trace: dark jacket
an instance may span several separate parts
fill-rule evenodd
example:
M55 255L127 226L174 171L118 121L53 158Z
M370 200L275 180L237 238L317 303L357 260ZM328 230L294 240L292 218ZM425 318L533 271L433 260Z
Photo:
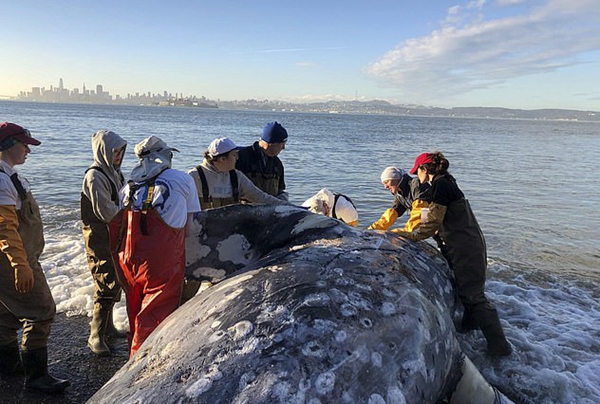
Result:
M267 193L276 197L280 195L285 191L284 170L283 164L277 156L273 157L268 157L259 145L258 140L251 146L245 147L239 151L239 157L235 167L245 174L258 188Z
M417 199L427 199L426 195L430 185L428 183L422 184L419 181L417 177L412 177L408 175L404 175L399 185L400 191L395 194L395 198L392 207L395 210L399 217L403 215L406 211L411 209L412 202Z

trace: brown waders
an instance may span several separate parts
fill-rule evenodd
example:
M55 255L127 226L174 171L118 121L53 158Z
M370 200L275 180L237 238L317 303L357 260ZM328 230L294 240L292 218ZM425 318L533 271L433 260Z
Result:
M484 291L486 277L487 257L485 240L478 224L467 200L462 198L449 205L444 218L444 226L441 233L442 238L445 242L442 251L454 273L458 293L464 307L464 313L462 321L463 330L480 328L487 342L487 354L491 356L509 356L512 352L512 348L503 331L497 311L493 305L486 297Z
M121 288L119 284L110 251L107 225L101 223L94 223L90 225L84 224L83 229L87 259L94 283L94 304L88 345L92 352L100 356L109 356L111 352L105 337L115 337L126 338L125 333L117 330L113 323L113 308L116 302L120 300Z
M33 272L34 286L29 292L21 293L16 290L14 270L5 254L0 254L0 368L3 376L18 375L22 363L25 375L25 387L48 393L62 392L70 383L66 380L58 379L48 374L47 359L47 341L56 311L56 307L41 266L38 261L44 247L43 230L39 208L31 193L25 193L18 179L14 176L13 182L20 194L22 205L18 212L18 232L27 253L27 260ZM21 363L19 363L19 350L17 334L19 328L23 328L20 350Z

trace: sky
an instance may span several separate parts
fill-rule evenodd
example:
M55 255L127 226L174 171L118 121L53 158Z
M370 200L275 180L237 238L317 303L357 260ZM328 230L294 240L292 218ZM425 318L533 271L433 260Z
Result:
M529 109L558 108L600 111L600 0L478 0L472 1L422 0L318 1L138 0L53 0L3 0L0 42L0 97L14 96L33 87L56 87L62 77L65 88L94 89L98 83L113 95L168 92L207 97L212 100L278 100L300 102L332 100L386 100L395 104L443 107L480 106Z

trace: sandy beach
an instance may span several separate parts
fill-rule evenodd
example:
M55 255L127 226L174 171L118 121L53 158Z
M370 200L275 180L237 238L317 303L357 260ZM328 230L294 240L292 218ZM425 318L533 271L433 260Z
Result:
M75 404L84 403L127 361L128 355L127 342L123 339L113 340L109 342L113 355L101 358L93 354L87 346L90 318L83 316L68 317L63 314L58 314L54 322L49 342L49 365L50 373L57 377L69 379L71 384L63 394L47 395L23 389L23 378L0 380L1 404Z

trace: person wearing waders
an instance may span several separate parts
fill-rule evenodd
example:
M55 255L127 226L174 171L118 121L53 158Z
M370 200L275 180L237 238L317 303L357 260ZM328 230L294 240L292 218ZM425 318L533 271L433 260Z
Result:
M108 228L108 224L119 211L118 191L123 185L124 179L120 169L127 143L117 134L111 131L99 130L92 135L91 142L94 162L85 172L80 199L82 227L87 260L94 284L93 311L88 345L92 352L99 356L108 356L111 352L106 340L107 336L125 338L125 334L116 329L113 323L113 308L116 302L120 300L121 291L110 251Z
M241 149L236 164L236 168L246 175L258 188L267 193L280 199L289 200L289 196L286 189L283 164L278 156L286 147L288 136L288 132L282 125L277 122L271 122L264 127L260 139L251 145Z
M33 138L28 130L13 123L3 122L0 126L0 319L0 377L5 378L17 377L24 374L26 388L48 393L62 392L69 385L69 381L56 378L48 373L48 339L56 311L56 306L39 261L40 256L44 248L43 227L39 207L32 194L29 182L19 175L13 167L24 164L30 151L30 145L39 146L41 142ZM18 332L22 328L21 342L19 347Z
M243 173L235 168L240 148L232 140L226 137L213 139L204 153L202 163L187 173L195 180L199 200L202 210L206 210L236 204L242 200L252 203L257 203L277 205L288 204L288 202L270 195L264 192L253 184ZM196 295L201 285L199 281L185 279L182 297L182 305Z
M453 176L448 172L449 162L441 152L423 153L418 156L410 173L417 175L421 183L432 183L428 193L429 211L426 217L422 217L420 226L409 232L398 232L398 234L414 241L419 241L438 234L441 242L441 250L453 272L459 296L464 307L462 322L462 330L481 329L487 342L487 355L492 356L509 356L512 352L512 347L506 338L496 310L492 303L487 300L484 291L486 277L487 261L486 245L484 237L468 201L458 186Z
M119 199L122 209L109 224L109 234L111 250L126 297L127 310L130 327L128 338L130 345L130 358L134 355L146 339L163 320L179 307L185 271L185 238L187 229L191 229L194 213L201 211L196 188L192 176L171 168L173 152L178 150L169 146L157 136L151 136L136 145L134 151L140 162L132 169L130 180L119 192Z

